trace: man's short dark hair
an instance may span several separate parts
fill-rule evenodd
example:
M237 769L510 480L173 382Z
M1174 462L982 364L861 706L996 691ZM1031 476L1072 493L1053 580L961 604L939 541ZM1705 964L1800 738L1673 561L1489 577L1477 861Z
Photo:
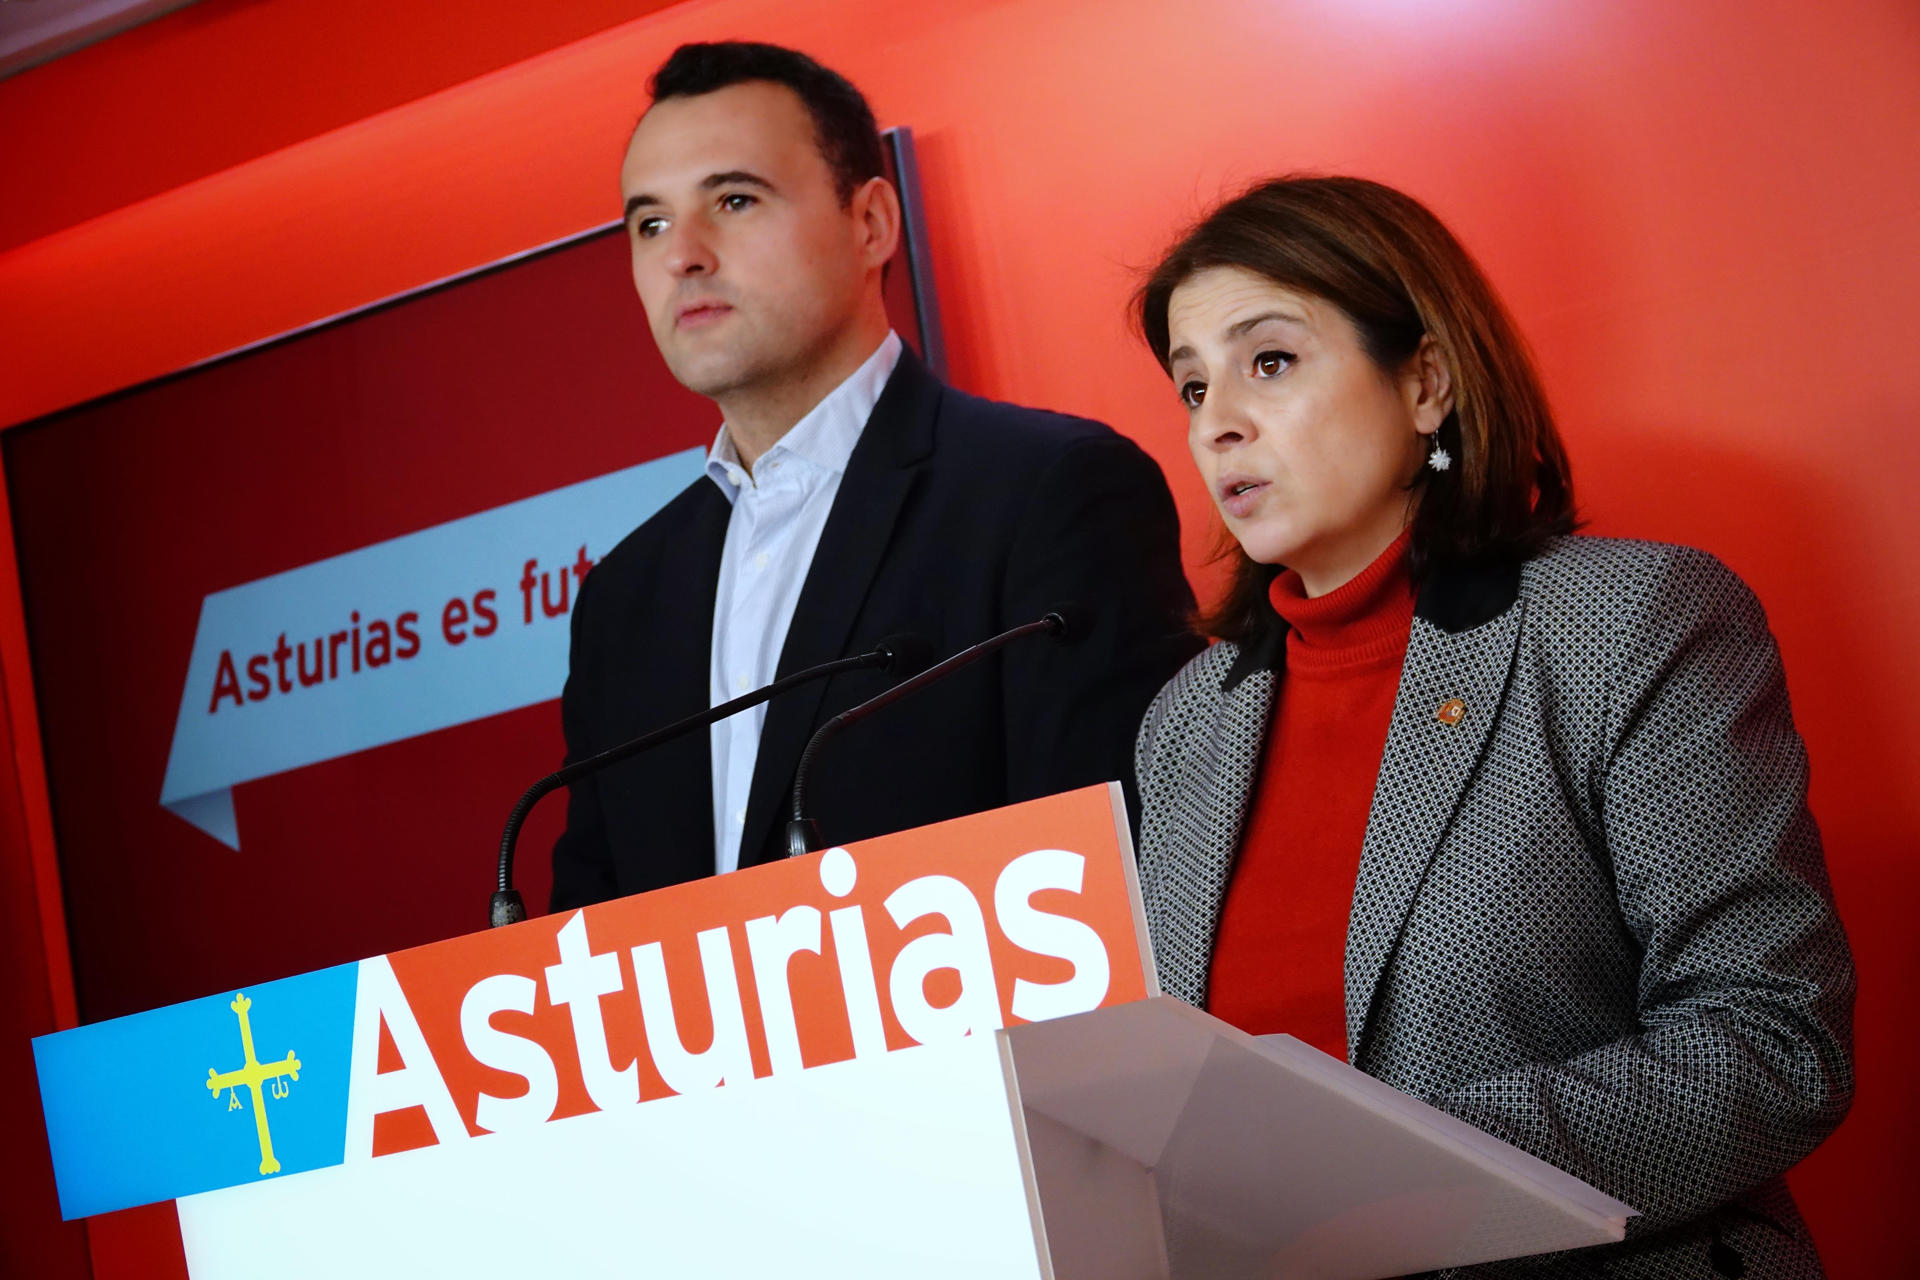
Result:
M648 85L653 102L708 94L736 84L759 81L781 85L796 93L811 117L818 147L831 172L842 204L849 202L855 190L870 179L883 175L882 147L874 115L861 92L842 76L797 51L765 43L731 41L682 45L658 68Z

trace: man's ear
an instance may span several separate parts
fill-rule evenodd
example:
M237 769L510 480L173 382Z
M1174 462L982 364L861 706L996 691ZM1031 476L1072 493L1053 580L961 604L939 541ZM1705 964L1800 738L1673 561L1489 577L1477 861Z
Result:
M1417 432L1425 436L1437 432L1454 406L1454 388L1450 368L1441 347L1430 334L1422 336L1418 349L1408 363L1403 379L1403 392Z
M901 233L902 213L898 192L885 177L873 177L855 190L849 202L849 208L857 227L862 255L870 269L877 269L892 259L898 247Z

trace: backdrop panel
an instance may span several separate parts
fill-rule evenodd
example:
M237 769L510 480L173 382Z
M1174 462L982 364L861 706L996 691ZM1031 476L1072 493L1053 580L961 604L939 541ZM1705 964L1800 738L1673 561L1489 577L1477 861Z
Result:
M7 433L4 444L82 1021L97 1020L469 931L483 923L499 829L515 796L562 758L557 711L573 590L590 562L696 477L720 419L711 403L680 388L660 360L630 282L623 229L616 226ZM548 849L564 815L564 796L539 809L522 843L521 884L536 911L546 898ZM903 246L888 296L901 333L920 346L909 248Z

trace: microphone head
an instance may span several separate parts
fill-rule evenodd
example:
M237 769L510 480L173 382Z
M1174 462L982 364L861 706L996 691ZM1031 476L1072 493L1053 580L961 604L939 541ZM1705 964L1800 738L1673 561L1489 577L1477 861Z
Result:
M1050 633L1052 638L1063 643L1074 644L1084 639L1092 624L1091 610L1076 602L1058 602L1052 606L1041 620L1054 624Z
M932 644L917 633L901 632L884 637L873 649L886 657L880 668L899 679L907 679L917 675L932 665L935 656Z

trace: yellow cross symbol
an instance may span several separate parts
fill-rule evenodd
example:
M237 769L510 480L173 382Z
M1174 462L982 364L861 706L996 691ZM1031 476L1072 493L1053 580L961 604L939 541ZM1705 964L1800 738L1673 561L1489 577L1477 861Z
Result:
M282 1077L297 1081L301 1064L290 1050L285 1059L265 1067L257 1060L249 1019L251 1000L240 992L229 1005L237 1014L246 1064L238 1070L224 1073L209 1069L208 1086L215 1099L222 1089L244 1086L250 1088L262 1160L258 1171L263 1175L279 1172L281 1167L273 1153L261 1086L271 1081L273 1096L284 1098L289 1090Z

